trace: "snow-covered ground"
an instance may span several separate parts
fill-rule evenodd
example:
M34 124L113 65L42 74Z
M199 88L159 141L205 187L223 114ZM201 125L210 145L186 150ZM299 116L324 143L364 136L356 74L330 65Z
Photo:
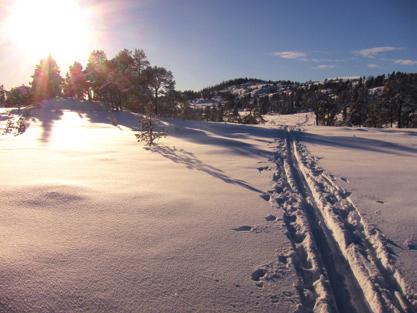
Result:
M319 186L319 198L326 198L326 189L333 196L340 191L348 197L368 229L364 237L372 238L375 234L378 244L369 239L371 245L377 246L374 252L383 263L387 262L388 271L398 271L393 274L394 279L392 283L404 291L408 290L412 302L415 308L417 297L417 269L415 265L417 261L417 195L416 191L417 175L417 129L385 129L342 127L314 127L314 115L310 114L278 115L266 116L267 125L290 125L294 127L297 140L301 146L298 150L304 152L304 147L308 149L308 154L305 163L313 170L317 166L318 174L307 173L306 177L313 186ZM343 202L329 205L337 210L343 207ZM324 179L314 181L315 175L327 177L328 182ZM372 273L377 277L385 274L381 273ZM378 243L382 244L383 248L379 250ZM331 191L335 185L339 190ZM334 228L332 232L336 234Z
M0 221L0 277L0 312L253 312L294 311L299 302L296 287L297 275L285 256L292 250L281 222L267 215L279 215L262 196L272 185L272 172L256 169L269 165L268 159L272 154L276 130L246 126L180 121L165 121L169 136L161 141L158 147L148 151L138 143L132 131L137 125L136 117L128 113L107 113L101 107L67 101L44 103L41 109L32 109L30 125L25 133L19 136L0 136ZM268 278L262 271L268 269Z
M406 131L313 127L315 117L309 113L268 116L266 124L257 126L173 120L160 121L168 134L156 147L148 148L136 142L137 117L129 112L109 113L98 104L80 103L68 100L45 102L40 109L31 109L27 131L17 137L10 134L0 137L0 200L0 246L0 312L296 312L412 312L417 300L416 289L415 248L417 218L415 185L417 174L417 130ZM8 117L6 111L0 111L0 128L5 127Z
M323 168L336 185L345 191L353 202L370 229L374 229L381 232L387 250L410 288L416 300L417 280L417 206L417 195L416 191L417 179L417 129L388 129L337 127L314 127L314 114L305 115L301 114L287 115L271 115L266 117L268 125L291 125L303 131L297 133L298 140L314 156L318 165Z
M305 113L287 114L272 114L264 115L265 122L265 126L273 127L288 126L315 126L315 117L314 113L310 112Z
M307 127L305 132L301 137L301 141L305 143L311 152L319 158L319 164L335 176L337 184L343 187L351 193L351 198L371 225L374 225L384 233L389 242L389 246L397 257L397 265L417 291L417 162L417 129L379 129L332 127Z

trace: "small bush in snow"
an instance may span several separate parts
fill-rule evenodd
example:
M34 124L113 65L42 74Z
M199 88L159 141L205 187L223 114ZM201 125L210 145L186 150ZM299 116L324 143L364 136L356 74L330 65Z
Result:
M19 116L17 120L15 120L13 115L9 114L9 116L5 127L3 131L3 135L12 134L16 136L23 134L26 130L26 123L27 113Z
M139 142L143 142L147 145L151 146L155 144L161 138L166 136L167 135L163 132L157 130L156 127L154 119L151 115L150 115L143 117L140 121L140 130L135 136L137 137L138 141Z

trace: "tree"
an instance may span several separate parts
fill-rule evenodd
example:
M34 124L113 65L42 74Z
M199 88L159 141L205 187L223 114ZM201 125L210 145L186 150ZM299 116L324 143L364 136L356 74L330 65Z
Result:
M366 126L373 127L382 127L384 124L383 103L382 99L380 97L372 96L371 95L368 106L367 119L365 123Z
M108 92L112 93L111 98L117 101L112 101L112 105L117 109L115 110L121 110L123 106L127 106L130 95L132 95L135 88L135 83L134 60L132 56L132 52L126 49L119 52L113 59L108 62L108 71L107 84L111 83L111 88Z
M151 97L154 110L154 114L157 115L160 113L159 110L160 99L161 97L169 95L169 93L175 89L175 83L172 72L167 70L162 67L152 66L154 67L148 67L145 72L147 84L151 92Z
M5 104L6 100L6 92L3 85L0 85L0 106L3 106Z
M90 55L86 68L85 72L85 76L87 81L90 88L88 93L89 99L102 100L103 86L107 83L108 67L108 61L105 53L101 50L94 50Z
M152 115L152 113L149 114L144 116L140 121L140 132L139 130L137 134L135 134L136 138L137 136L138 142L144 142L146 145L151 146L155 144L159 139L166 136L167 135L163 132L156 129L155 121Z
M349 119L349 124L363 126L363 125L367 118L368 104L368 96L369 92L363 80L364 79L360 79L357 85L353 87L352 99Z
M20 109L21 106L26 106L30 104L32 99L32 88L28 86L22 85L21 86L13 88L9 91L7 101L10 106L16 106Z
M134 66L133 67L136 73L138 80L140 81L142 77L142 73L150 66L150 64L145 53L142 49L135 49L133 53L133 62Z
M140 130L135 135L139 143L140 142L144 142L146 145L151 146L155 144L159 139L167 135L163 132L158 130L157 127L154 114L154 109L152 104L153 103L149 101L145 107L145 113L143 117L139 119L140 126Z
M145 112L145 108L151 97L151 93L148 87L148 75L144 75L146 69L150 66L145 53L141 50L137 49L133 52L127 49L123 49L112 59L108 60L104 52L99 50L93 51L91 54L85 71L88 83L91 88L90 97L104 102L109 105L111 109L120 110L125 107L137 112Z
M88 87L84 71L82 66L79 62L74 62L74 64L70 67L65 80L64 92L67 97L75 97L80 100L84 99L87 92Z
M32 83L31 83L33 95L36 102L46 99L53 98L61 95L62 91L62 86L63 80L60 74L59 68L55 60L54 60L50 54L46 59L40 61L40 63L36 66L34 74L32 77Z
M409 127L414 124L416 110L417 110L417 91L416 82L417 84L416 74L408 74L397 72L399 73L392 73L388 78L384 90L384 95L387 101L390 105L391 121L396 119L398 128Z
M150 64L145 53L142 49L135 49L132 55L133 60L131 81L132 85L132 89L128 98L126 106L130 109L139 112L145 112L145 108L150 100L150 91L148 87L145 73L146 69L150 66Z

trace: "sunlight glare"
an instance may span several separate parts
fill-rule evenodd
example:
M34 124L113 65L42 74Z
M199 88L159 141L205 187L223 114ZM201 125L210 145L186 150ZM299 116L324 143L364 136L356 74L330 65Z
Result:
M91 12L87 9L81 8L77 0L14 0L12 4L9 8L9 13L6 19L5 27L6 33L10 40L31 59L35 58L38 59L45 58L49 53L53 56L61 66L67 66L78 60L82 60L86 59L92 47L92 42L93 36L90 23Z

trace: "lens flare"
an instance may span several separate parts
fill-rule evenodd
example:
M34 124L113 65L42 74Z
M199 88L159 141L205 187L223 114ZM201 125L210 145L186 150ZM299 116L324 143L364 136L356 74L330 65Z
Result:
M7 37L14 45L31 59L38 59L45 58L49 53L55 58L61 67L66 67L76 60L85 60L93 47L93 34L90 23L91 19L91 10L82 8L77 0L15 0L9 7L4 25L4 29Z

